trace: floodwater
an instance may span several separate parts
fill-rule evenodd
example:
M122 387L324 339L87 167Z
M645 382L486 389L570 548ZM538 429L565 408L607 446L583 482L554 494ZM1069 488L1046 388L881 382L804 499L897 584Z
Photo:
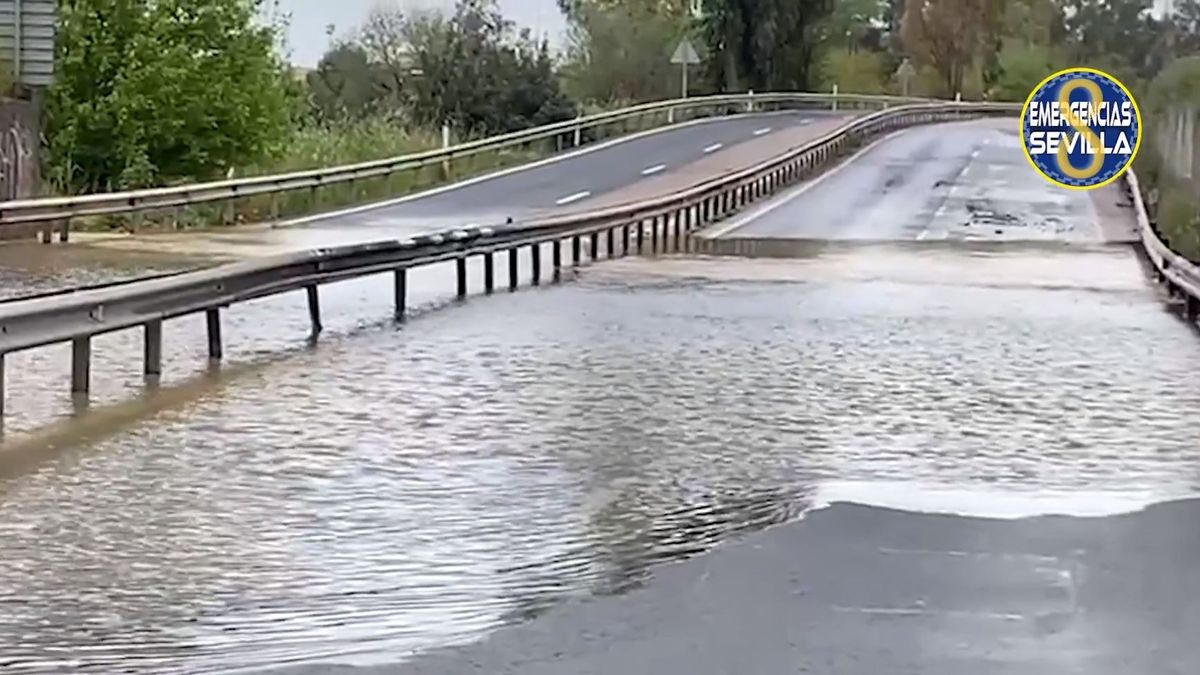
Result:
M67 347L9 356L9 466L0 479L0 668L7 672L239 672L300 662L379 663L479 635L578 596L631 589L650 566L705 550L738 533L794 518L832 498L881 499L961 512L1008 513L1014 505L1067 513L1118 511L1198 492L1200 455L1192 412L1200 405L1200 340L1163 306L1128 248L984 250L959 244L921 248L849 247L813 250L800 259L630 259L589 267L572 283L478 299L392 326L387 277L340 284L322 291L328 332L308 347L302 293L232 308L227 318L228 361L214 373L203 365L202 319L168 323L167 375L155 392L141 393L136 332L97 339L96 392L89 410L66 397ZM425 271L414 291L423 307L444 298L448 270Z

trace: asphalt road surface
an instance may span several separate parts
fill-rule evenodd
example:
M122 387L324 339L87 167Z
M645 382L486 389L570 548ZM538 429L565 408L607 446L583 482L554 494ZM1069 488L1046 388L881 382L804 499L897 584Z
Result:
M303 220L312 227L343 227L415 225L420 231L463 223L464 218L482 222L502 222L508 217L518 218L539 211L583 204L586 200L672 170L724 149L792 127L811 124L815 120L845 115L826 111L797 111L784 113L768 113L707 120L601 147L492 178L371 208L356 209Z
M1097 215L1122 198L1114 185L1091 193L1065 190L1051 184L1032 170L1020 149L1016 120L1005 119L922 126L900 131L867 148L832 171L709 232L715 236L746 238L793 238L853 241L957 240L966 241L1040 241L1101 242L1128 238L1128 228L1116 227Z
M783 674L876 675L883 673L922 675L1178 675L1200 671L1200 652L1192 637L1200 633L1200 608L1195 601L1200 585L1200 533L1192 525L1200 515L1200 501L1180 501L1124 515L1090 518L1047 516L1005 520L918 513L841 503L811 513L803 520L752 535L735 544L678 565L659 568L642 588L626 595L605 597L551 611L532 622L502 630L480 644L425 655L403 665L374 668L316 668L281 671L293 675L320 673L422 675L474 673L537 675Z

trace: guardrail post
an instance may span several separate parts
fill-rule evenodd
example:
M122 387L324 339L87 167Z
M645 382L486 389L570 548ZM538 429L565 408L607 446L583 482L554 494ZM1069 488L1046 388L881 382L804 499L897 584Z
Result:
M659 227L660 217L657 216L651 219L651 255L657 255L659 248ZM665 220L665 215L661 218Z
M613 227L609 227L606 231L606 249L607 257L610 259L614 258L615 254L615 235Z
M4 353L0 353L0 418L5 414L5 379L6 373L5 362L6 356Z
M533 243L530 248L531 256L532 286L539 286L541 278L541 252L540 243Z
M680 251L682 249L683 237L684 217L685 209L681 208L675 211L674 219L675 221L675 247L676 251Z
M318 287L316 284L306 287L307 302L311 326L311 334L314 338L322 332L323 328L320 309L320 304Z
M832 87L832 94L834 98L832 100L832 111L838 111L838 102L837 98L839 91L838 84L834 83Z
M590 235L590 260L594 262L599 258L599 232L592 232Z
M490 251L483 255L484 261L484 293L491 295L494 291L494 253Z
M223 355L223 347L221 333L220 308L211 308L206 311L206 319L208 343L208 352L210 360L216 361L222 359Z
M630 243L630 223L625 223L621 226L622 236L621 252L623 257L629 255Z
M404 321L406 314L406 301L407 269L405 268L395 269L393 277L394 293L394 318L398 321Z
M61 226L59 232L59 241L66 244L69 240L70 218L65 218L61 220Z
M636 225L637 229L636 238L637 252L640 256L644 252L645 246L645 219L639 219Z
M582 116L583 115L577 116L577 123L574 129L574 147L579 147L582 143L582 128L578 121Z
M557 239L552 242L552 255L553 279L556 283L562 280L562 244L561 240Z
M450 147L450 128L448 124L443 124L441 129L442 135L442 149L445 150ZM450 179L450 164L449 159L444 159L442 163L443 178Z
M509 291L516 291L518 287L518 249L516 247L508 249L509 284Z
M52 234L53 230L52 226L47 224L43 225L44 229L40 230L40 239L42 244L50 244L52 241Z
M575 267L579 266L581 258L581 242L579 234L572 237L572 263Z
M456 268L456 296L458 300L464 300L467 294L467 263L465 255L461 255L455 260Z
M90 371L91 339L89 335L72 339L72 366L71 393L87 393L90 388Z
M159 376L162 372L162 320L155 320L144 323L144 375L151 376Z

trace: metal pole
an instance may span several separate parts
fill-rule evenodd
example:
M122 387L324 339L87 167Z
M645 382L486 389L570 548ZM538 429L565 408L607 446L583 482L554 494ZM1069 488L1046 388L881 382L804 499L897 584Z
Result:
M682 72L682 98L686 99L688 96L688 64L685 62L681 64Z
M22 0L15 0L14 7L15 12L14 33L13 78L13 83L20 83L22 80L21 76L22 64L22 25L23 21Z

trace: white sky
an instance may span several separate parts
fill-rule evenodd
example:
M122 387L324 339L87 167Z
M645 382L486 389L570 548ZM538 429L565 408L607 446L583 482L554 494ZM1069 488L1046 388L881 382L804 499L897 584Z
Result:
M326 26L334 23L340 35L358 26L371 8L377 4L413 8L440 8L449 12L453 7L456 0L277 0L280 11L291 14L291 26L288 37L291 61L298 66L314 67L327 47ZM566 25L555 0L498 0L503 14L521 26L532 28L537 35L548 37L552 45L561 45ZM1171 5L1173 0L1154 0L1154 8L1160 12Z
M302 67L314 67L327 47L326 27L333 23L340 35L357 27L374 5L395 6L403 8L440 8L447 11L453 10L454 0L277 0L279 10L292 16L288 40L291 62ZM555 0L499 0L498 4L504 16L522 26L532 28L536 34L549 38L553 46L560 44L566 25Z

